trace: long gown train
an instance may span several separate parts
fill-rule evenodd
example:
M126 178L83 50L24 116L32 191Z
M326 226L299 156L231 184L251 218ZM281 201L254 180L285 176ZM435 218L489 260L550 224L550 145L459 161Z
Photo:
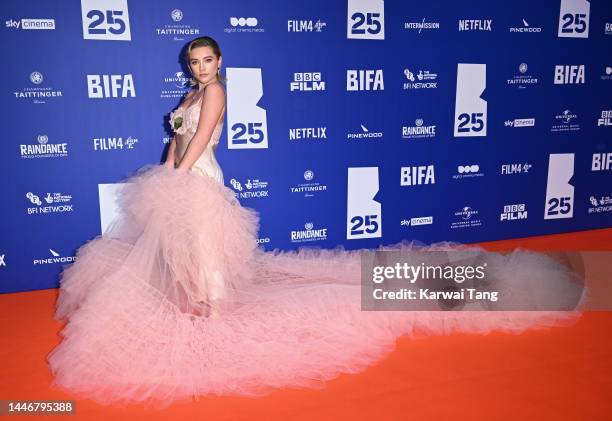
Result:
M78 249L75 262L63 268L56 317L67 322L61 333L63 340L48 356L54 385L105 404L143 402L159 405L208 394L258 395L279 387L316 387L339 374L359 372L391 352L398 336L443 335L455 332L487 333L494 330L518 333L531 328L571 324L581 315L578 311L361 311L361 251L311 249L265 252L256 243L259 220L256 211L241 206L230 189L224 186L214 158L214 148L221 132L218 125L214 140L192 171L171 169L161 165L147 165L127 179L118 194L119 214L107 230ZM541 279L562 296L571 285L572 272L545 256L518 250L505 256L470 247L477 256L485 256L499 287L508 291L516 302L543 285L529 285L522 279ZM459 246L443 243L426 246L405 242L389 247L409 254L425 250L450 250ZM180 157L189 141L188 132L178 144Z

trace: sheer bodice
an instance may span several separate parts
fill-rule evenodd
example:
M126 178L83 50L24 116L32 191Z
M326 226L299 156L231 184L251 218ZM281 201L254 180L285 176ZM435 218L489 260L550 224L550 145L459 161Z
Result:
M201 97L199 100L187 107L180 106L172 115L172 117L183 117L182 129L177 131L175 138L176 143L175 156L176 162L180 162L195 134L198 124L202 104ZM192 165L192 170L198 174L208 176L223 184L223 174L215 156L215 151L219 142L223 126L223 121L220 121L216 126L206 147L196 162Z

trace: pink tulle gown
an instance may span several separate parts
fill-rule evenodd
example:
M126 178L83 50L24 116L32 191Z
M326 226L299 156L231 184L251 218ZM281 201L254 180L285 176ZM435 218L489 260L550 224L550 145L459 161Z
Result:
M396 340L400 335L447 334L455 332L485 333L496 330L518 333L527 329L572 323L581 314L577 311L361 311L360 251L304 249L287 252L265 252L257 246L258 216L255 211L241 206L232 191L223 185L223 175L214 155L223 127L218 124L207 147L191 171L170 169L162 165L147 165L130 177L118 195L120 213L106 231L77 249L77 260L62 271L56 319L68 321L61 333L63 340L47 357L54 378L53 385L104 404L127 404L137 402L159 405L208 394L258 395L280 387L316 387L341 373L355 373L380 360L392 351ZM504 256L476 249L487 258L500 283L507 282L507 290L516 292L526 285L512 284L526 274L539 274L538 278L569 284L571 273L545 256L519 251ZM185 109L180 107L174 114L185 118L176 138L176 154L180 160L196 130L201 105L198 101ZM428 248L406 242L389 247L409 253ZM437 244L428 249L446 249L451 245Z

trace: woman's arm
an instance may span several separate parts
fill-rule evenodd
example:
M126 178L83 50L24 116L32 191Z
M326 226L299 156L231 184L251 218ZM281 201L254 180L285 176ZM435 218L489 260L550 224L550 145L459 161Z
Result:
M225 101L225 93L220 85L215 83L208 86L202 99L203 102L201 107L199 120L197 129L184 154L182 159L177 168L180 169L190 169L204 151L223 112Z
M175 137L173 137L170 144L165 162L164 163L165 166L171 168L175 168L175 156L176 142Z

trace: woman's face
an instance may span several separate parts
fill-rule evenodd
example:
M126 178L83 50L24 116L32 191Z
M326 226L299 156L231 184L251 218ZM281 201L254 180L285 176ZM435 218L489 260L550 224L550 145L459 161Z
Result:
M211 47L207 46L203 46L192 49L189 56L189 64L190 70L194 78L201 84L206 85L217 80L216 77L217 71L221 64L221 59L216 57Z

